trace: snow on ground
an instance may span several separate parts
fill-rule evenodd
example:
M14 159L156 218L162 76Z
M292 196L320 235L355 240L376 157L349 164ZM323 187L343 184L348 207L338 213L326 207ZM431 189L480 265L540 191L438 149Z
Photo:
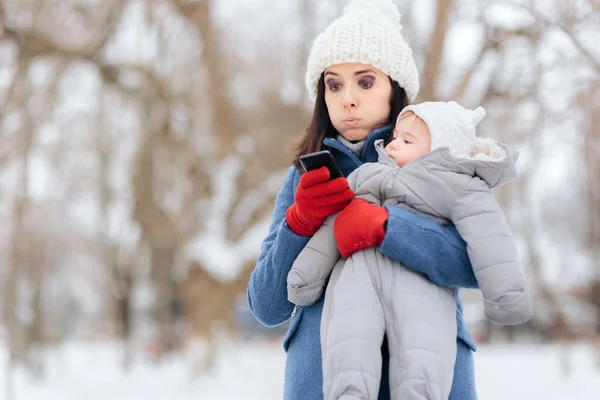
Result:
M16 397L12 400L165 400L239 400L273 400L282 399L284 354L280 344L257 343L251 344L231 343L222 346L217 365L211 373L199 375L193 373L190 358L181 357L166 361L157 366L139 359L129 373L124 373L120 367L120 357L118 347L110 344L94 344L72 343L48 355L47 380L39 381L18 369L16 375ZM597 399L600 392L600 368L595 368L593 355L587 346L572 346L568 354L572 372L568 377L561 373L561 350L554 346L518 346L494 345L481 347L476 356L477 381L480 398L486 400L510 399L515 400L588 400ZM4 399L5 357L3 353L1 360L0 399Z

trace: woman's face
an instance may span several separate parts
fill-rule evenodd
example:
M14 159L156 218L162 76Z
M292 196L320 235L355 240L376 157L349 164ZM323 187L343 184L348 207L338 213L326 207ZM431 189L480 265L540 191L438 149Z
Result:
M325 102L327 106L330 119L335 129L346 139L350 141L357 141L364 140L373 130L386 124L390 111L390 104L392 93L392 86L387 75L369 65L348 63L331 66L324 71L325 91Z

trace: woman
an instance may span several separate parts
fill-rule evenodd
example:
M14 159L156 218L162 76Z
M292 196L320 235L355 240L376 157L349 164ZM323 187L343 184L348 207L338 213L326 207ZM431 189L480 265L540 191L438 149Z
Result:
M367 1L351 1L343 16L332 23L315 41L308 62L306 77L307 87L315 103L312 120L300 144L293 164L290 168L277 197L269 234L263 241L260 255L248 285L248 298L252 312L259 321L268 326L278 325L291 318L290 326L283 344L287 353L284 399L323 399L320 334L323 298L314 306L297 308L287 300L287 275L295 259L311 237L329 215L343 210L335 221L336 241L341 253L351 253L375 246L384 255L426 275L433 283L447 288L478 287L468 258L464 241L459 237L454 227L437 225L433 220L415 215L399 207L381 207L361 202L349 202L353 196L345 178L330 180L325 168L302 174L298 160L301 155L324 149L332 153L345 177L363 163L378 160L373 141L381 138L389 140L397 115L418 93L418 75L411 51L400 33L400 14L391 0ZM457 292L457 351L451 400L476 400L473 359L475 342L463 323L462 308ZM382 342L383 368L379 399L389 399L387 343Z

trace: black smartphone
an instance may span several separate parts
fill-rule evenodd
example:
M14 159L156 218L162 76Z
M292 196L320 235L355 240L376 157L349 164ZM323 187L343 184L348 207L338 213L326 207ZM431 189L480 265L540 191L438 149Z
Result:
M324 150L304 155L299 158L300 163L306 172L325 166L327 167L330 173L330 180L338 178L343 176L332 155L328 150Z

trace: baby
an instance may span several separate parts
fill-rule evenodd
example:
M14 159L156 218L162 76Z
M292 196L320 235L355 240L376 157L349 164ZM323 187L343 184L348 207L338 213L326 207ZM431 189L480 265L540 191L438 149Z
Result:
M303 307L315 303L326 289L321 331L325 399L336 399L345 394L352 394L358 398L376 398L381 374L380 348L383 336L387 333L390 352L390 391L393 399L447 399L451 390L456 350L456 300L454 291L434 285L423 276L382 255L376 248L359 251L347 259L341 258L335 243L332 215L311 239L295 261L288 275L288 300ZM505 217L490 190L516 178L515 164L518 154L510 151L502 144L490 139L476 138L475 127L485 116L485 109L468 110L453 102L427 102L406 107L399 115L391 142L384 148L382 140L375 143L379 156L378 163L366 163L349 175L348 181L357 198L379 205L397 205L444 223L453 223L467 244L468 254L484 299L485 316L496 323L511 325L524 323L533 317L533 308L522 267L519 263L516 245Z

